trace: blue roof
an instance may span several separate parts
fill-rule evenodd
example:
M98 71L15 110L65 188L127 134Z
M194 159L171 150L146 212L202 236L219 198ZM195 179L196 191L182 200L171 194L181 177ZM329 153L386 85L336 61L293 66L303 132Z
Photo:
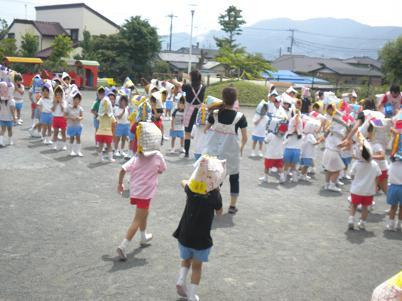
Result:
M276 71L268 71L262 74L263 77L267 79L279 82L289 82L293 84L312 84L314 81L314 84L329 84L329 82L325 80L319 78L306 76L301 76L289 70L280 70Z

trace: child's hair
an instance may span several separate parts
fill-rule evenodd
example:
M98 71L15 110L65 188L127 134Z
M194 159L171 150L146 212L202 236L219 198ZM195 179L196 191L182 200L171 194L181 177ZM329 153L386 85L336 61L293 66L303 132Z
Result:
M181 104L185 104L185 97L184 96L180 96L182 97L180 98L178 103Z
M15 82L20 81L22 81L22 77L21 74L17 73L16 75L15 73L14 80Z
M156 104L157 103L157 99L153 96L150 97L150 102Z
M370 162L371 158L371 155L369 151L365 145L363 145L362 150L362 155L363 159L364 159L368 162Z
M319 103L314 103L313 105L313 109L315 109L320 110L320 106Z
M120 98L120 102L122 102L122 101L126 103L127 106L128 102L128 99L126 95L122 95Z
M48 90L46 91L50 92L49 87L45 85L42 86L42 91Z
M393 93L398 94L400 93L400 89L399 85L395 84L392 84L390 88L390 92Z
M374 126L370 123L367 129L368 134L369 133L372 133L374 130Z
M81 102L82 98L81 93L79 93L77 92L73 97L73 99L79 99Z
M62 90L61 86L57 86L54 91L54 92L55 97L57 94L63 95L63 88Z
M237 91L235 88L231 87L225 87L222 92L223 103L229 106L233 106L235 102L237 99Z
M198 88L201 84L202 77L200 72L198 70L194 70L190 72L191 84L194 88Z
M375 104L374 99L370 98L366 98L364 101L363 109L366 110L371 110L375 111L376 109L376 108Z

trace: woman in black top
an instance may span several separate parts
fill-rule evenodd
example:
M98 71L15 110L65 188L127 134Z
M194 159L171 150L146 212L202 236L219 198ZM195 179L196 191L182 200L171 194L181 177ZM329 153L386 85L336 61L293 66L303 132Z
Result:
M185 157L188 158L189 156L191 133L198 111L198 109L204 101L205 92L205 88L201 82L201 73L197 70L193 70L190 74L191 84L183 84L182 89L186 96L186 100L184 116L185 134L185 139L184 143L185 151Z

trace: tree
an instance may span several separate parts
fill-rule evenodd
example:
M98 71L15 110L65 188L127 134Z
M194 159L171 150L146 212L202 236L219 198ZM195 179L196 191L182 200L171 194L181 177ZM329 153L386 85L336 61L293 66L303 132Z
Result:
M73 49L73 45L72 41L70 37L65 35L57 35L54 39L51 45L52 49L51 54L45 63L45 68L54 71L62 70L66 68L66 62L62 59L68 57Z
M382 68L386 77L387 81L391 83L395 82L396 83L401 83L402 79L402 35L395 40L388 42L380 51L379 57L382 62Z
M17 47L15 41L15 39L9 38L5 38L1 40L0 41L0 58L2 58L5 56L15 56L17 52Z
M219 48L226 47L230 47L228 48L234 49L238 47L235 43L235 36L240 35L242 31L241 26L246 23L241 14L242 10L236 8L235 6L231 5L226 9L225 13L220 15L217 22L221 25L221 30L228 34L228 37L224 38L215 38L216 43Z
M22 37L21 46L21 55L24 57L34 57L36 54L38 50L39 45L37 37L34 35L29 33L25 33Z
M81 56L83 59L92 60L94 57L93 39L90 33L90 32L85 30L83 33L83 41L79 43L82 48L82 52Z
M0 40L7 34L8 28L8 24L6 20L1 18L0 19Z

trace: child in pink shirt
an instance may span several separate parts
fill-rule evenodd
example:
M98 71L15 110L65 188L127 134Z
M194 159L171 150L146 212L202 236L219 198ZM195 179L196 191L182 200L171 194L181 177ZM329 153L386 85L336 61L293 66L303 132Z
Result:
M152 233L146 233L146 227L150 201L155 195L158 182L158 175L163 173L167 167L162 154L158 151L148 157L141 153L139 153L123 165L119 175L118 191L120 194L124 191L123 180L127 171L130 175L130 203L137 206L136 212L133 220L128 230L125 238L116 250L122 261L127 259L126 252L127 247L139 228L141 233L141 239L140 244L143 246L147 244L152 238Z

